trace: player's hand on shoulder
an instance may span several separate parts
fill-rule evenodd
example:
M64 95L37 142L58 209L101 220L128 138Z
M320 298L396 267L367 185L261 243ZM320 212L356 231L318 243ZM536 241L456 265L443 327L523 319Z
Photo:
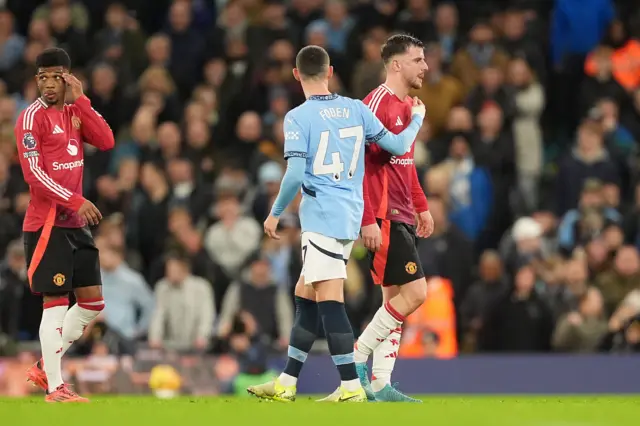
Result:
M82 82L78 78L73 75L69 73L64 73L63 78L71 90L71 97L68 101L74 102L83 95L83 89Z
M417 214L417 228L416 233L418 237L423 238L427 238L432 235L435 227L433 218L429 211L425 211Z
M86 199L78 211L78 215L84 219L89 225L93 226L98 224L102 218L102 215L98 208L91 202Z
M278 225L279 222L279 218L269 215L269 217L265 220L264 225L264 232L271 238L278 240L280 239L280 237L276 232Z
M369 250L375 252L379 250L381 245L382 239L381 232L380 228L377 223L372 223L374 224L363 226L361 229L361 237L365 247Z
M422 101L417 97L413 97L412 114L412 116L417 115L419 115L423 120L426 114L426 108Z

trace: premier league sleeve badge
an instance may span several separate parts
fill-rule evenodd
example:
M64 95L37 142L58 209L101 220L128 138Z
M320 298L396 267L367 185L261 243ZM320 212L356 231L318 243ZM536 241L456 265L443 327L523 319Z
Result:
M28 132L24 134L23 140L22 142L25 149L30 150L34 149L35 148L37 144L35 139L32 134Z

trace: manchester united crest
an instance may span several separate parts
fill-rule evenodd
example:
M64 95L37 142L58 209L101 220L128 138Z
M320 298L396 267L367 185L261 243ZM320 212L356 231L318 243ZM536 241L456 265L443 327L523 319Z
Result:
M60 287L64 285L66 280L66 278L64 274L58 273L56 274L55 274L53 278L53 282L55 285Z
M417 266L415 262L408 262L405 266L405 268L406 272L412 275L416 273L417 271Z
M81 121L80 118L74 115L71 119L73 125L75 129L80 129L81 125Z

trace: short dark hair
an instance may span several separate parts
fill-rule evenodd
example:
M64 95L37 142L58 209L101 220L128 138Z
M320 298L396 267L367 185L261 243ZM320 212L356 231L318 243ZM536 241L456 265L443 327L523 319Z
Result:
M310 78L319 77L327 72L330 62L329 56L325 49L316 45L312 45L304 47L300 50L296 57L296 67L302 76Z
M43 68L60 66L67 70L71 68L71 61L69 56L66 51L60 48L54 48L56 47L46 49L41 53L38 56L36 60L36 69Z
M381 55L382 59L385 64L389 63L392 57L399 54L405 53L409 48L414 47L424 48L424 45L422 41L414 37L407 34L399 34L389 37L383 45L381 49Z

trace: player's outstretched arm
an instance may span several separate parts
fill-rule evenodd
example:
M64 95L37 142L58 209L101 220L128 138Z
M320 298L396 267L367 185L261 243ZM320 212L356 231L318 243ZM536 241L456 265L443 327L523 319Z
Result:
M409 152L422 124L426 112L424 104L416 98L414 98L414 104L412 108L412 119L408 127L398 135L396 135L386 129L377 117L363 104L363 112L365 121L367 141L378 145L386 151L394 155L403 155Z

